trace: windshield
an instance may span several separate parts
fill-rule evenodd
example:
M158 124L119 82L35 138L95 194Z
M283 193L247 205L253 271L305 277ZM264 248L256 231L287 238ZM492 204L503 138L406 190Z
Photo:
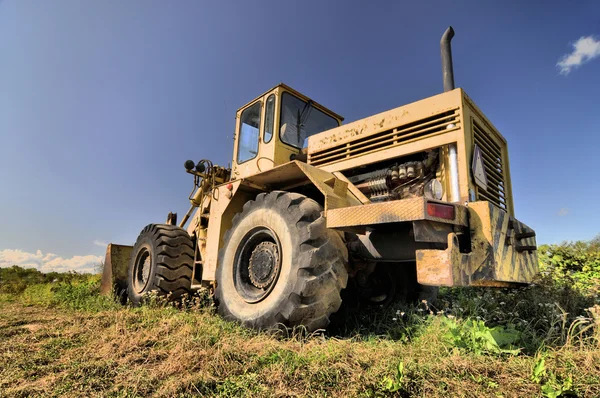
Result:
M339 126L338 121L330 116L313 107L310 102L306 102L284 91L282 97L281 106L280 129L280 135L283 142L298 148L305 146L305 140L310 136L330 129Z

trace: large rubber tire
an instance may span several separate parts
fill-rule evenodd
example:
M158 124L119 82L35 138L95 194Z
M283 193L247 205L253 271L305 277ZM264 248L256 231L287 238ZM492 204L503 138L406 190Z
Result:
M246 202L242 211L233 218L232 226L225 235L224 246L219 254L219 265L216 275L217 288L215 293L219 312L225 319L237 321L248 327L259 329L269 329L279 327L303 326L309 331L325 328L329 323L329 317L339 309L341 302L340 291L346 287L348 277L345 265L348 259L347 250L339 234L327 229L321 206L315 201L297 193L276 191L269 193L260 193L255 200ZM280 259L277 275L271 275L274 279L268 287L260 289L249 286L255 282L244 280L243 272L245 261L249 264L248 253L258 251L259 242L252 248L249 242L257 234L265 233L265 237L279 247L277 253ZM249 300L245 289L255 293L257 298Z
M193 242L191 238L185 230L176 226L159 224L150 224L143 229L134 245L128 271L128 296L133 305L137 305L141 303L144 294L153 291L162 296L169 295L169 299L177 299L190 291L194 255Z

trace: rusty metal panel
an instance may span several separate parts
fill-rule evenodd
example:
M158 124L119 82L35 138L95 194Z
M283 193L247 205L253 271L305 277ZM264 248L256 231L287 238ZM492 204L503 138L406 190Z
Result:
M516 283L530 283L538 270L535 235L534 231L491 203L486 201L469 203L469 219L471 234L471 253L460 253L457 235L451 232L448 236L448 248L444 250L416 250L418 283L429 285L454 286L496 286L501 287Z
M355 140L358 138L367 138L379 133L401 126L437 115L444 112L457 110L462 105L462 89L457 89L452 91L440 94L403 106L365 118L327 131L313 136L309 137L308 153L309 157L324 150L337 147L342 143L347 143Z
M357 207L333 209L327 211L327 228L342 228L360 226L367 226L395 222L402 222L422 220L426 220L435 221L448 224L467 226L467 212L466 207L443 202L431 201L424 198L412 198L385 202L366 204ZM454 220L445 219L429 216L426 211L426 206L428 202L437 203L441 203L454 206L456 215Z
M506 212L486 201L470 203L470 221L472 228L482 233L476 234L472 240L480 245L488 245L492 248L494 273L496 279L508 282L529 282L538 271L537 252L533 250L521 250L525 248L536 247L535 233L531 228L512 217Z
M456 130L460 128L461 119L459 109L442 112L434 117L426 118L418 122L408 123L374 135L365 137L359 136L353 137L351 141L343 142L332 148L319 151L308 156L309 164L316 166L323 166L350 159L360 157L364 157L376 154L383 150L399 146L407 145L412 142L418 142L424 139L434 137L446 133L450 130Z
M348 170L353 168L375 163L385 160L408 155L438 147L452 143L461 142L462 136L462 124L447 130L443 133L413 141L381 149L376 152L354 157L345 158L335 162L317 166L321 169L331 172Z
M128 268L133 248L132 246L118 245L112 243L108 245L106 252L100 290L101 294L107 295L111 295L116 292L118 294L120 290L126 290L127 286Z

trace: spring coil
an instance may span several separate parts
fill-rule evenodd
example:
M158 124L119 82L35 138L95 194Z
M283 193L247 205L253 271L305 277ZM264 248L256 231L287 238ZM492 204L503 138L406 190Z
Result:
M390 174L391 170L387 169L386 170L382 170L376 173L372 178L367 181L369 189L372 195L377 195L389 193L389 189L387 181L388 174Z

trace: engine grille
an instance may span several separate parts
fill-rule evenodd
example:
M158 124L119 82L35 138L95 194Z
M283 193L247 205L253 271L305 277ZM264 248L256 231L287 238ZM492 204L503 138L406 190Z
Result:
M486 200L493 203L500 208L507 211L508 207L506 196L506 187L504 175L505 176L502 152L503 149L477 121L473 120L472 126L473 132L474 143L479 146L485 166L485 171L487 179L487 191L477 186L477 196L479 200Z
M460 121L460 114L458 109L455 109L397 127L393 129L387 130L348 142L329 148L314 152L309 154L308 159L308 163L314 166L322 166L375 152L380 150L432 136L447 131L448 124L453 124L457 125Z

